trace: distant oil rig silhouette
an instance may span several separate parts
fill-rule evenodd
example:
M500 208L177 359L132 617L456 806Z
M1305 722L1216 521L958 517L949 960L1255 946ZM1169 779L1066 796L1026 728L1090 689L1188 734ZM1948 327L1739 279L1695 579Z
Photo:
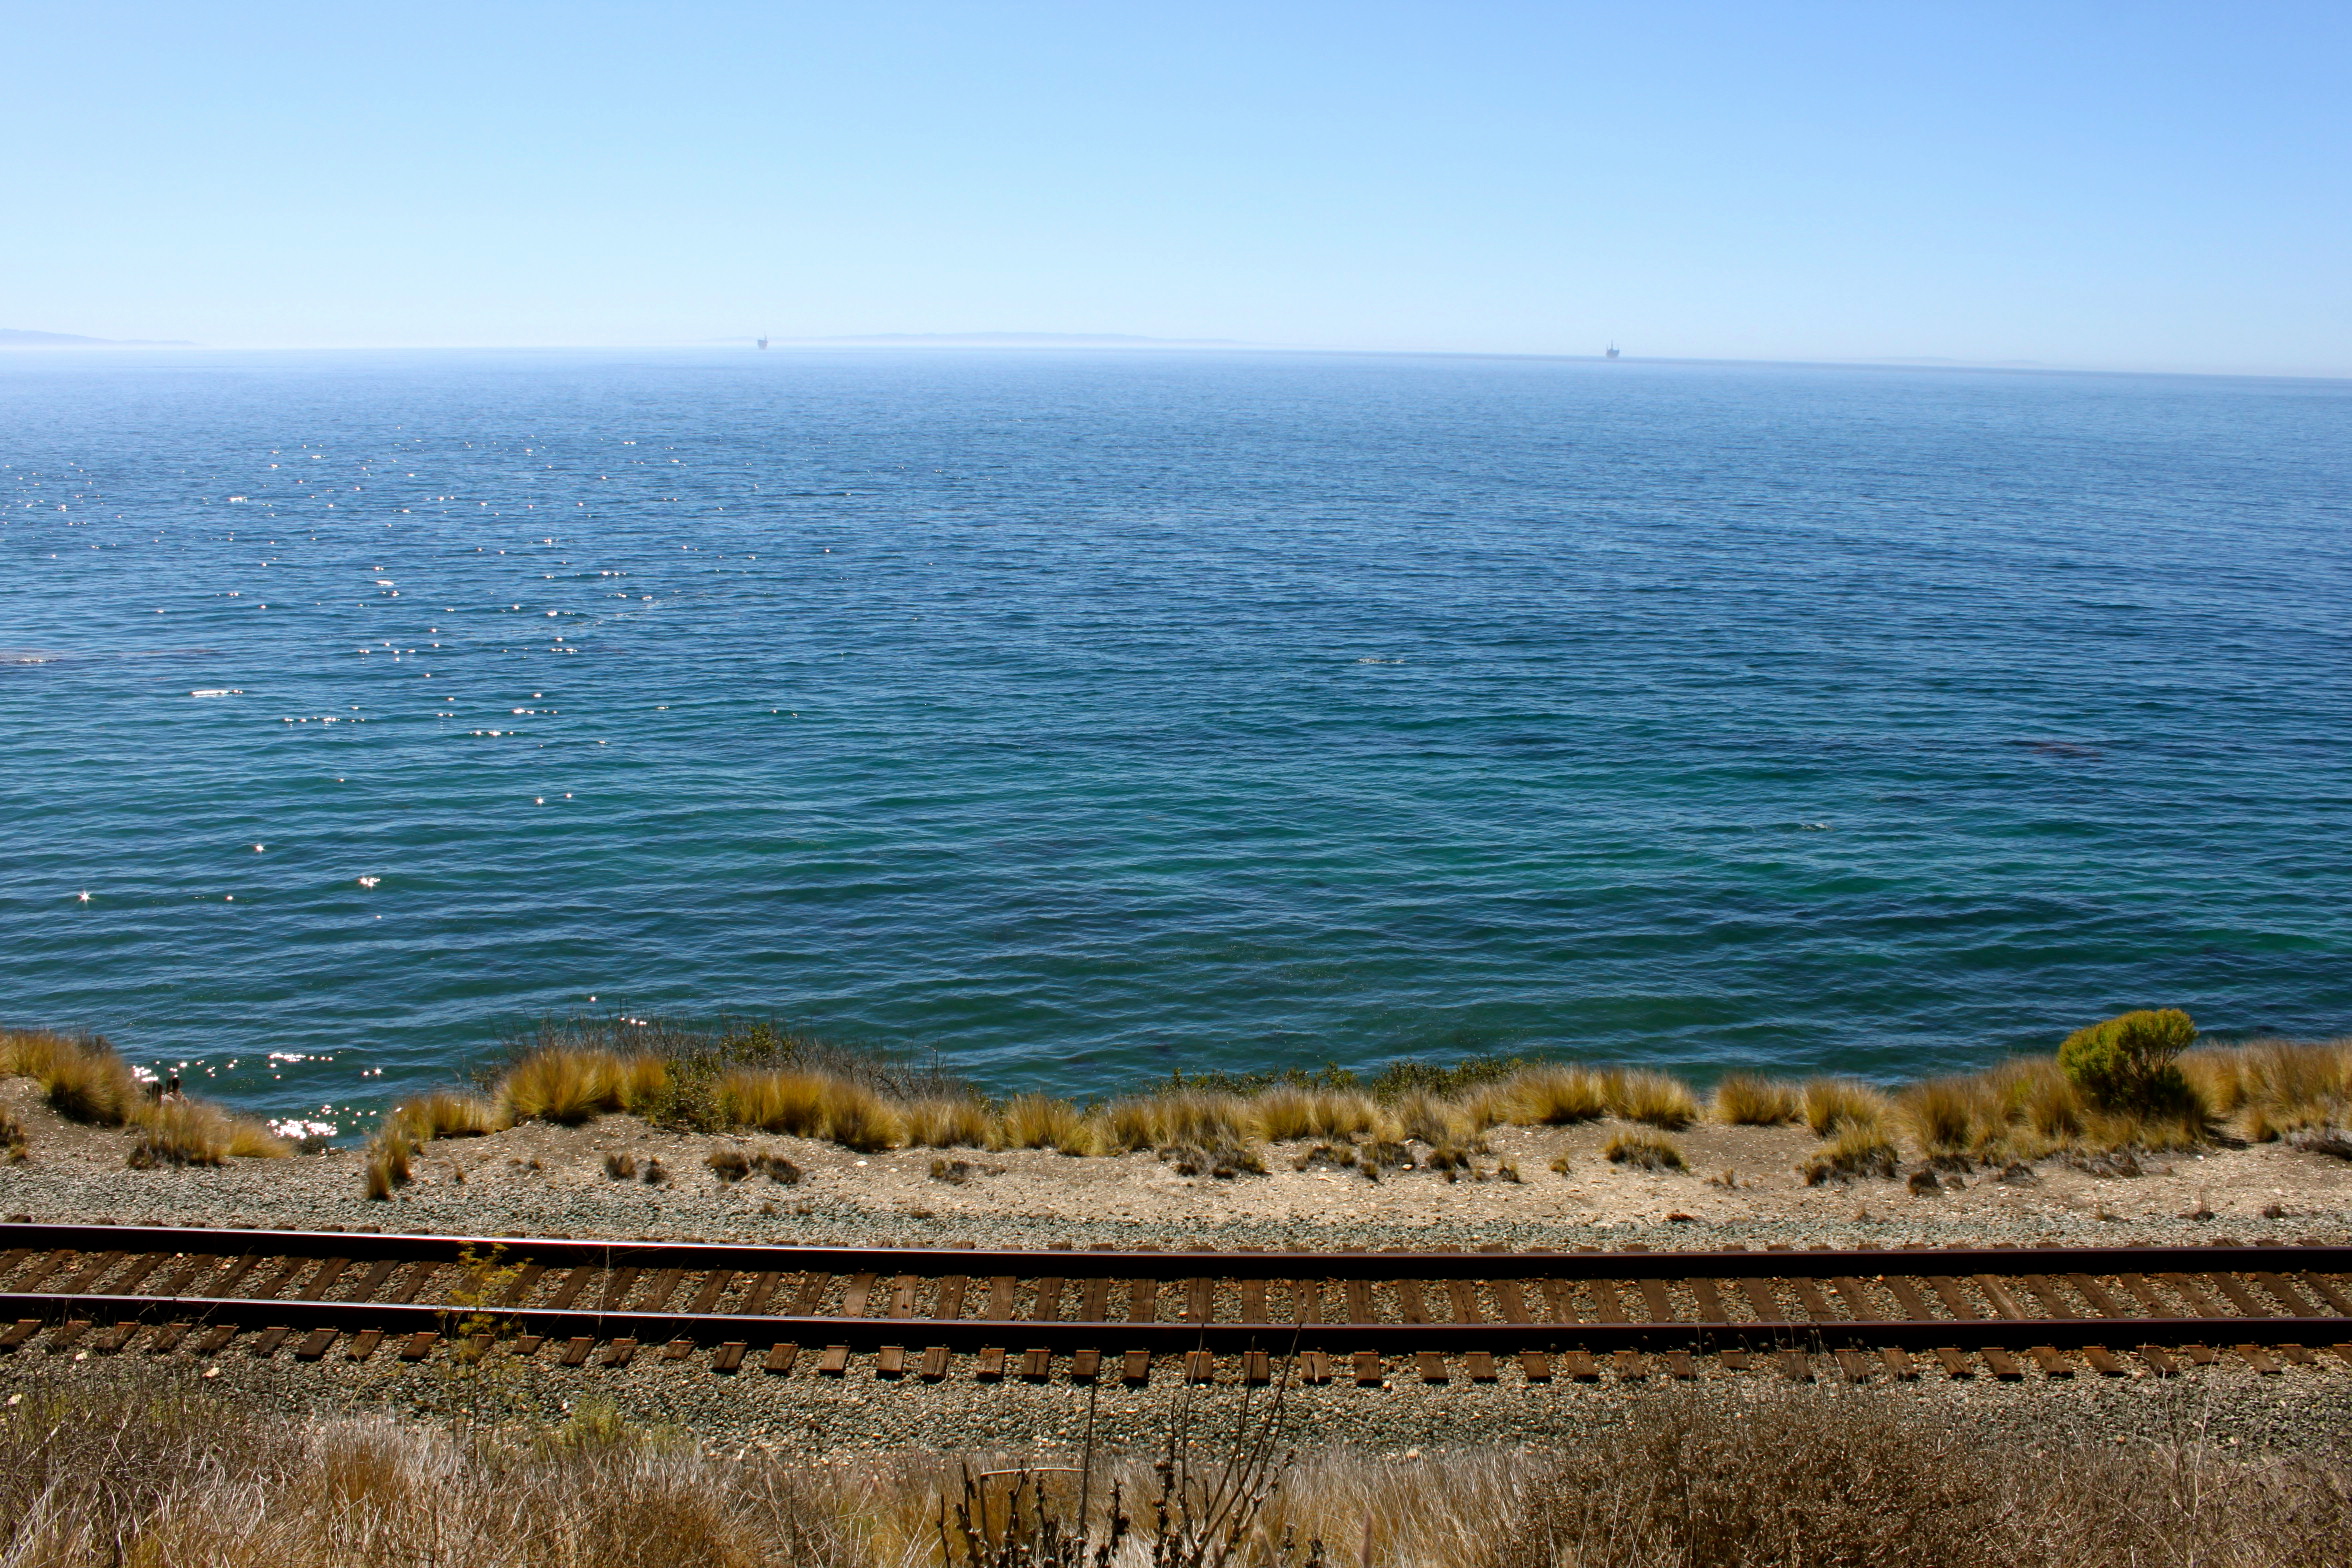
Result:
M1607 346L1604 357L1608 360L1616 360L1620 358L1620 352L1618 346L1613 342ZM764 338L761 345L765 346Z

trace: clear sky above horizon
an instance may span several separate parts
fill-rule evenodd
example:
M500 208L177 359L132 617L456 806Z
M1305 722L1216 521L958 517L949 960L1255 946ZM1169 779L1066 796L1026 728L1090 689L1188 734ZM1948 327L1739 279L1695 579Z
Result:
M0 134L7 149L10 243L0 251L0 327L235 345L637 344L936 331L1107 332L1329 348L1591 353L1613 339L1633 355L1785 359L1925 358L2118 368L2352 375L2352 6L2300 3L1333 4L531 3L313 5L40 0L13 8Z

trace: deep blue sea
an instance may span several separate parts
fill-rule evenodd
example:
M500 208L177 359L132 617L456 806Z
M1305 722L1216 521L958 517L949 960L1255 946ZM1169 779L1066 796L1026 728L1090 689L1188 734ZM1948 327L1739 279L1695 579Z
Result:
M2180 1004L2223 1033L2352 1031L2352 383L1386 356L716 350L638 353L26 353L0 359L0 1019L93 1029L244 1104L336 1118L450 1074L541 1014L762 1012L840 1040L939 1053L990 1087L1100 1093L1169 1071L1508 1053L1898 1076L1977 1065L2128 1005Z

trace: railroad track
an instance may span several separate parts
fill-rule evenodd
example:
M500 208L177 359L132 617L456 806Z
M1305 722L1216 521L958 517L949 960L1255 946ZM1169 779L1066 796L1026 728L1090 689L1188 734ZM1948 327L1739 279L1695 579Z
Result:
M0 1224L0 1352L245 1354L416 1360L502 1348L554 1364L624 1366L640 1355L777 1374L1150 1380L1155 1365L1184 1380L1488 1381L1513 1368L1526 1380L1697 1376L1705 1365L1839 1379L2170 1374L2229 1355L2261 1372L2352 1358L2352 1246L2267 1241L2203 1246L1983 1248L1304 1252L825 1247L189 1227Z

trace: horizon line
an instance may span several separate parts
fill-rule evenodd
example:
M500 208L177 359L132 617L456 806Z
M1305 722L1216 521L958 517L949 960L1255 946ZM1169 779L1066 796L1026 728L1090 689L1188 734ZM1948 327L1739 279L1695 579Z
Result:
M2155 376L2335 382L2352 379L2352 370L2238 370L2080 364L2032 360L1978 360L1934 355L1849 358L1621 354L1612 362L1603 351L1442 348L1365 348L1255 342L1241 339L1167 338L1111 333L978 332L970 333L874 333L768 338L768 351L890 352L927 349L975 352L1105 352L1509 360L1591 363L1907 370L1992 371L2022 374ZM0 343L0 359L17 354L44 356L131 352L252 354L269 353L536 353L687 351L739 348L755 352L756 335L715 339L550 343L421 343L211 344L179 340L86 340L78 343Z

